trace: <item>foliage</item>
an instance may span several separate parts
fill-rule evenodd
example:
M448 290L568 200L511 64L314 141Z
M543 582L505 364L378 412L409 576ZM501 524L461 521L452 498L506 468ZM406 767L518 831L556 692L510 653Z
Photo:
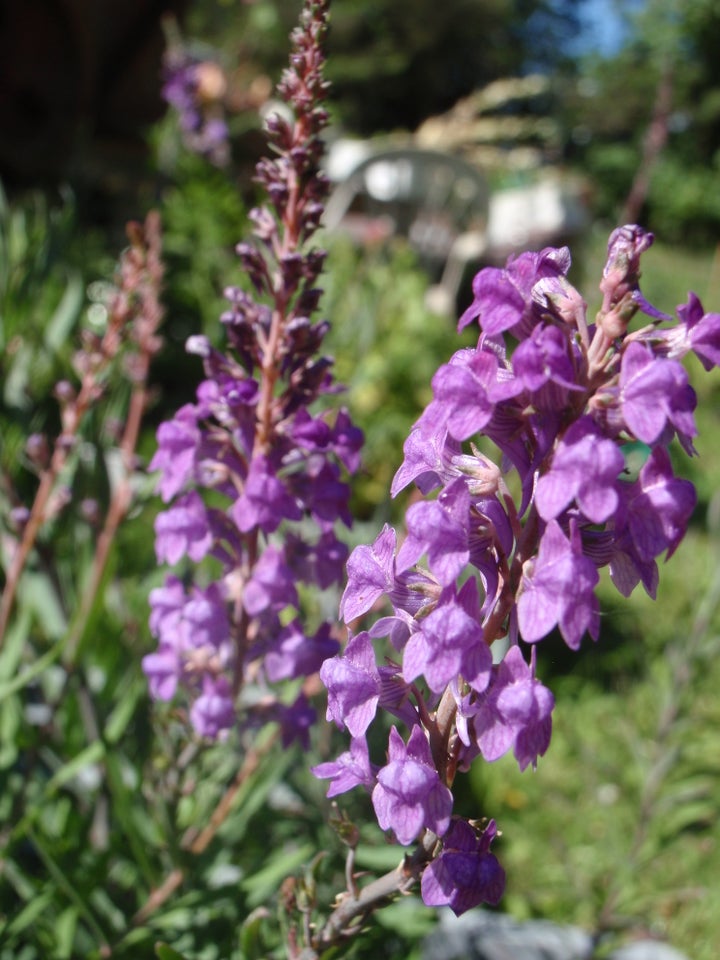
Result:
M575 3L528 0L511 5L501 0L451 0L443 6L429 0L336 0L333 7L329 46L328 76L333 86L332 98L339 121L356 133L365 135L402 126L413 130L422 119L448 108L460 97L494 79L515 74L525 67L554 69L566 64L565 41L577 31L578 19ZM246 72L250 63L259 64L264 72L276 73L285 58L286 37L296 17L298 4L293 0L258 0L239 16L235 6L203 2L193 4L188 23L189 31L228 49L231 41Z
M720 214L712 200L715 191L711 189L720 145L720 78L715 51L720 37L720 18L716 4L700 0L649 0L633 9L627 20L628 36L620 51L607 58L591 52L579 60L578 83L569 88L565 100L566 122L570 133L569 157L591 176L596 186L596 213L615 218L628 194L640 162L643 141L651 126L658 88L664 73L670 77L672 100L670 113L661 122L666 125L668 140L655 167L647 171L651 183L642 221L651 229L675 242L708 243L717 235Z

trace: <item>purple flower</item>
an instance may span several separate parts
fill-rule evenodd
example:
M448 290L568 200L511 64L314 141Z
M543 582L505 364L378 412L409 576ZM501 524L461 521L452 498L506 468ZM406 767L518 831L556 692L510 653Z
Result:
M151 631L154 636L160 639L171 640L177 633L182 617L186 596L182 582L176 576L170 575L166 577L164 585L151 591L149 597L151 611L149 621Z
M327 719L335 722L340 729L347 727L353 737L362 737L374 718L381 691L381 677L377 668L372 643L368 634L364 632L351 637L342 655L325 660L320 670L320 677L328 691Z
M183 676L183 662L176 648L170 645L161 643L155 652L145 655L142 659L142 669L148 680L148 684L151 696L155 699L169 701L174 697L178 686Z
M184 486L192 477L195 462L196 452L199 446L201 437L197 422L197 410L192 404L186 404L177 411L172 419L160 424L157 433L158 447L148 467L149 471L161 471L158 488L164 502L169 502Z
M509 649L500 665L488 691L475 705L461 704L459 710L472 719L472 732L483 757L488 761L494 761L512 748L521 770L537 763L537 758L545 753L550 742L552 727L553 694L534 676L534 668L526 663L519 648L515 645ZM465 727L463 738L464 743L470 744L470 731Z
M428 493L450 477L450 458L452 454L461 452L460 444L444 432L426 437L421 429L416 424L404 444L404 459L393 480L391 488L391 496L395 496L413 480L423 495Z
M190 718L194 728L200 736L215 739L233 726L236 718L234 705L230 687L226 678L207 675L203 678L202 691L193 703L190 712Z
M483 331L487 336L494 336L508 330L518 336L525 336L535 323L532 289L537 282L544 278L566 275L571 263L568 247L558 249L546 248L537 253L529 252L510 257L504 269L489 267L480 271L473 280L474 301L460 318L457 329L461 330L474 319L478 318Z
M437 608L421 620L417 631L410 636L403 653L403 676L408 683L423 673L431 691L441 693L447 685L462 676L474 690L480 692L488 686L492 665L492 655L485 641L479 619L479 605L475 580L468 580L456 597L453 589L444 593Z
M573 394L581 393L585 388L580 374L578 358L572 354L568 336L564 329L554 325L537 324L529 337L521 342L513 354L512 361L513 371L517 380L532 396L534 407L552 412L560 410L573 404Z
M361 785L369 789L375 782L375 777L370 763L367 743L364 737L359 737L351 739L350 750L342 754L334 761L319 764L311 768L313 775L318 778L331 780L327 793L328 798L335 796Z
M630 343L624 352L620 376L620 400L623 418L629 429L637 439L652 445L660 438L668 423L676 429L681 438L687 438L688 442L697 433L692 413L696 404L694 392L688 383L687 373L677 361L654 357L651 351L640 343Z
M687 304L679 306L677 310L681 323L671 329L660 332L670 357L682 358L688 351L693 351L698 357L705 370L709 371L714 367L720 365L720 313L704 313L702 303L696 295L690 292Z
M546 520L555 519L574 498L585 516L594 523L601 523L613 514L618 504L617 478L624 466L624 458L614 441L604 438L590 417L586 416L576 421L567 430L554 453L549 471L538 480L535 502L540 516Z
M413 730L406 746L395 727L391 727L388 751L388 764L380 769L377 775L377 783L372 793L372 801L380 827L384 830L393 830L399 843L403 845L409 845L425 827L441 837L448 828L453 802L452 793L441 781L433 763L429 745L422 729L417 725Z
M298 598L293 576L284 559L282 552L273 546L267 546L254 568L251 576L245 585L243 596L243 604L246 611L250 616L256 616L269 609L279 611L288 606L298 606Z
M674 477L669 456L664 448L656 447L644 465L635 483L621 485L622 499L614 530L609 540L611 579L622 595L629 596L638 582L642 582L649 595L654 598L658 581L657 566L653 560L666 550L668 558L673 553L685 534L689 520L696 504L696 492L691 482ZM601 562L609 562L605 556Z
M423 553L427 551L430 568L441 584L446 586L452 583L467 564L469 557L469 523L470 497L465 480L460 478L446 486L436 501L416 503L408 509L406 517L408 535L396 557L396 567L403 571L414 565Z
M391 590L394 582L396 534L394 530L387 523L371 546L362 545L353 549L347 564L347 584L340 603L340 613L345 623L349 623L366 613L381 596Z
M288 564L297 580L315 584L323 590L344 580L344 570L348 557L348 547L336 537L331 529L322 533L314 545L308 543L300 537L288 532L285 539L286 544L285 553Z
M460 441L464 440L481 430L490 420L494 411L493 390L498 380L498 362L493 353L480 349L468 349L457 352L446 365L439 368L432 381L434 399L416 424L426 436L433 436L440 430L446 429L452 437Z
M277 712L277 719L280 724L281 739L283 747L287 748L297 741L302 750L306 751L310 749L310 732L317 719L315 710L302 692L290 706L278 705Z
M270 533L277 529L283 519L300 520L302 512L295 498L288 491L285 485L275 474L267 458L259 455L251 461L243 492L232 508L232 515L240 531L246 533L257 527L265 533Z
M599 625L598 603L593 591L600 577L592 561L583 555L579 534L572 524L570 540L566 537L556 520L550 520L541 539L537 558L527 563L523 573L521 592L517 602L518 624L523 640L533 643L543 638L557 625L566 643L573 649L577 649L586 630L597 640Z
M337 640L331 636L329 624L323 624L312 637L306 636L299 621L295 620L282 629L272 647L265 655L265 668L268 679L272 682L299 677L310 676L319 670L323 661L337 653L339 645Z
M497 834L496 822L492 819L480 835L465 821L455 818L442 842L442 851L424 870L421 881L421 897L427 906L449 906L457 916L482 903L497 904L503 895L505 886L505 873L495 856L489 852L491 844Z
M214 583L203 589L194 588L183 609L183 621L182 630L185 637L187 646L200 647L205 646L218 649L229 640L230 630L226 600L221 586Z
M155 521L155 548L158 561L173 565L186 555L196 563L210 552L214 540L210 527L210 517L208 511L198 493L192 490L179 499L169 508L158 515Z

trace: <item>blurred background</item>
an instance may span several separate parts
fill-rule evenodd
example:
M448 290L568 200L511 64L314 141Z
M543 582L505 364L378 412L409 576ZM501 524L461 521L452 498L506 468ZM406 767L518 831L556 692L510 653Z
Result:
M322 240L330 254L323 304L344 399L367 435L365 466L355 486L353 543L372 540L382 523L400 518L404 502L387 500L404 439L431 394L430 378L460 344L452 320L470 299L470 279L515 251L568 243L573 253L573 279L593 307L609 232L621 222L639 222L656 233L657 243L644 258L643 290L650 301L669 313L694 289L709 309L720 307L720 9L714 0L333 0L327 76L332 82L327 174L333 183ZM184 353L185 338L204 331L216 344L225 285L243 282L233 246L247 234L246 211L257 201L252 169L264 150L263 117L276 108L275 90L300 4L291 0L0 0L0 500L2 537L9 535L7 490L31 500L36 482L23 457L24 437L58 427L53 385L65 375L81 328L100 323L127 220L162 212L165 266L166 345L153 367L154 399L138 451L147 462L154 448L154 428L190 400L201 375L196 359ZM181 711L149 705L139 659L154 646L147 625L147 593L164 575L154 567L152 523L158 505L146 483L116 542L103 603L95 610L71 675L42 661L65 632L93 533L71 511L54 531L58 577L37 576L19 599L15 641L0 652L0 959L154 956L153 943L165 939L189 959L281 956L261 906L319 847L331 851L318 882L329 903L342 873L342 849L326 823L325 788L297 752L261 764L208 849L194 854L184 839L204 824L234 778L246 744L208 748L189 740ZM556 734L536 773L519 774L509 759L474 770L459 789L460 810L470 816L495 815L503 834L498 853L509 872L503 911L579 924L601 936L599 952L642 935L668 940L694 960L715 960L720 941L720 473L717 376L690 364L698 388L698 458L677 454L675 469L698 485L698 512L679 554L662 570L658 602L638 592L624 602L605 581L599 644L571 655L557 637L539 651L539 674L557 695ZM411 897L381 913L355 955L416 958L435 918ZM75 489L106 502L111 488L111 436L99 419L123 416L121 385L93 428L100 455L78 465ZM167 106L162 85L191 62L205 79L189 116ZM358 865L386 869L397 862L397 850L384 847L379 831L364 826ZM329 758L344 741L326 730L316 749ZM369 823L363 797L346 799L359 823ZM185 881L152 899L175 870Z

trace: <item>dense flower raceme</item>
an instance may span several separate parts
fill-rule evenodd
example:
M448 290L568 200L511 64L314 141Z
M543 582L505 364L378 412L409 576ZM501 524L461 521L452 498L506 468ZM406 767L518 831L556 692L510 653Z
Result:
M156 551L159 562L188 569L202 562L207 579L196 584L173 572L151 595L151 627L159 649L143 659L153 696L168 701L181 689L191 699L190 720L199 734L215 738L234 724L243 709L251 722L280 721L285 739L305 738L314 714L298 685L339 648L327 622L309 630L302 615L302 584L324 589L339 584L348 552L335 533L337 523L351 524L344 473L356 470L362 438L344 410L317 413L315 401L334 390L330 359L319 354L327 323L310 321L321 293L315 286L324 256L305 245L318 225L326 186L316 167L321 153L319 134L324 125L321 41L325 30L326 3L308 3L302 26L293 36L294 52L278 91L295 111L294 125L274 117L269 124L275 158L260 163L257 177L269 192L270 204L252 212L259 244L240 244L237 250L258 294L257 300L241 289L228 289L229 311L222 317L230 344L225 354L214 349L204 337L191 337L187 349L203 358L206 378L198 387L195 402L184 406L158 429L158 448L149 468L160 471L158 489L167 506L156 521ZM288 680L295 699L287 703L276 684Z
M428 905L448 904L458 915L479 902L498 902L505 877L489 846L497 833L494 821L476 826L452 815L452 778L479 756L488 762L512 751L521 769L535 765L550 743L554 698L536 675L535 645L557 627L568 647L578 649L585 634L599 638L598 568L607 565L614 585L627 597L639 582L654 598L658 580L657 557L672 554L683 537L696 500L692 483L674 476L667 445L676 437L687 452L693 454L695 396L680 359L693 351L707 370L720 363L720 314L707 314L693 293L675 321L646 302L638 286L640 256L651 244L652 236L635 225L613 232L601 284L602 304L594 323L588 323L585 300L568 282L569 250L549 248L510 259L504 269L486 268L474 278L474 301L458 321L460 330L477 320L481 332L476 348L459 350L433 377L433 399L407 439L392 489L393 496L413 481L424 497L408 507L404 542L386 525L373 544L353 550L340 612L351 630L346 650L325 660L320 675L328 690L328 718L352 734L351 748L336 761L314 767L315 775L330 779L330 797L360 785L370 793L379 824L405 845L435 835L434 852L422 875L421 894ZM392 726L386 762L372 762L365 734L381 707L404 724L407 734ZM483 434L500 452L497 465L479 451L473 440ZM386 605L369 627L353 634L362 618L378 609L383 598ZM376 648L388 639L394 655L378 666ZM640 452L645 462L634 477L628 465ZM518 477L513 497L505 478L512 468ZM648 319L645 325L628 326L638 311Z

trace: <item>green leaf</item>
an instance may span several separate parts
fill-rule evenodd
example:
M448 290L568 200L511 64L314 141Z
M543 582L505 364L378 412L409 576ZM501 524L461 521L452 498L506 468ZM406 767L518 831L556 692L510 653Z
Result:
M49 576L41 573L25 571L18 593L18 602L30 609L34 617L40 625L45 635L53 640L60 640L64 635L69 627L55 588Z
M51 907L54 899L55 891L51 890L39 895L33 897L13 918L8 924L3 933L8 936L15 936L33 926L41 915Z
M306 843L292 850L278 850L263 869L242 881L241 887L247 894L247 901L250 906L254 907L269 899L279 888L282 881L296 870L316 852L313 843Z
M44 332L44 342L49 351L56 354L67 341L71 332L79 317L84 299L84 290L82 278L78 273L72 273L69 278L60 302L49 320Z
M59 960L66 960L72 956L73 946L78 919L78 913L77 909L74 905L69 907L58 916L54 923L56 942L55 957Z
M125 732L129 723L135 714L138 702L147 692L147 683L144 676L134 676L128 688L124 690L123 694L109 716L105 726L104 737L108 744L113 745L117 743Z
M0 653L0 682L17 676L17 670L21 660L30 625L30 614L26 607L21 609L10 628L6 631L4 644Z
M159 960L189 960L186 957L165 943L160 942L155 945L155 953L158 959Z
M71 760L60 767L49 781L46 788L48 793L54 792L74 778L83 769L92 764L101 762L105 755L105 745L99 741L94 741L85 748Z

